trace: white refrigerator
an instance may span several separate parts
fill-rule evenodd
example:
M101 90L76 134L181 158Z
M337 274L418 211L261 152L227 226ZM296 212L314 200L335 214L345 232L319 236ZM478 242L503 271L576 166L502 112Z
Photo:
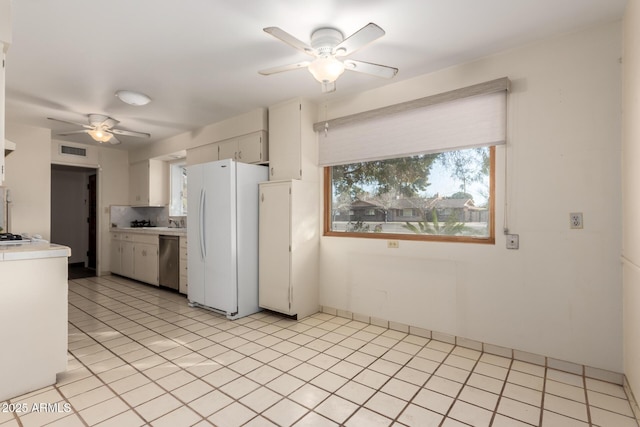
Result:
M258 225L259 219L258 182L268 181L268 167L241 163L227 159L187 167L188 191L187 199L188 213L188 294L189 305L204 307L223 314L231 320L249 315L261 310L258 305Z

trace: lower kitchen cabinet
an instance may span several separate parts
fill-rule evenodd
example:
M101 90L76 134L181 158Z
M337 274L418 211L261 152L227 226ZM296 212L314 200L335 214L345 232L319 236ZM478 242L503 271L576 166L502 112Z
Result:
M319 311L318 276L319 225L318 183L293 180L286 181L273 181L260 184L259 237L259 306L268 309L289 315L301 319Z
M111 233L110 261L110 271L115 274L122 274L122 259L121 250L122 252L121 238L123 237L123 233Z
M134 243L134 278L143 282L155 285L159 285L158 262L159 244L139 243ZM153 236L156 240L157 243L157 236Z
M157 286L159 284L158 275L158 251L159 247L157 235L129 233L112 232L111 252L111 272L117 274Z
M120 274L124 276L134 278L135 274L134 263L134 243L131 241L126 241L122 240L120 245L121 247L121 269ZM123 240L127 235L123 235Z

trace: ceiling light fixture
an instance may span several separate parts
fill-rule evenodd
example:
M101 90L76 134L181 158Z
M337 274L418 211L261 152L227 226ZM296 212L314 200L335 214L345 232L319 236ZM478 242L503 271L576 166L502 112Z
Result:
M319 57L312 61L308 66L309 71L318 82L323 83L334 83L340 75L344 72L345 68L344 63L338 60L333 56L325 56L323 57Z
M86 132L96 141L101 143L106 142L107 142L112 138L111 134L100 129L93 129Z
M152 100L148 96L138 92L127 90L118 90L115 94L121 101L127 104L134 106L142 106L147 104Z

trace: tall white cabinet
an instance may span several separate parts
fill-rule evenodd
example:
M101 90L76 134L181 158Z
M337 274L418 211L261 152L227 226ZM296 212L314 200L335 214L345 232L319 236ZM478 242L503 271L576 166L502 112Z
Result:
M319 311L318 278L319 221L319 199L317 183L298 180L265 182L260 184L259 249L259 303L261 307L299 318L304 318Z
M313 129L316 109L313 104L298 97L272 106L269 110L269 182L260 184L259 233L259 306L301 319L319 311L318 266L320 223L319 169L317 165L317 137Z

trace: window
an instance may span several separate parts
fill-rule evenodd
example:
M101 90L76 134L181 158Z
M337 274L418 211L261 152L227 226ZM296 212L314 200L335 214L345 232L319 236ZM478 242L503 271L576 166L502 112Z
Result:
M183 161L170 164L170 192L171 196L170 205L170 209L169 216L186 216L187 212L187 182L186 163Z
M469 149L448 151L390 159L337 165L325 168L325 235L416 240L469 241L488 243L494 243L494 147L480 147Z
M319 140L318 165L325 166L324 189L324 235L423 240L495 243L495 179L495 147L506 143L507 99L510 83L507 77L497 79L371 110L325 120L314 124ZM374 217L363 215L370 209L377 211Z

